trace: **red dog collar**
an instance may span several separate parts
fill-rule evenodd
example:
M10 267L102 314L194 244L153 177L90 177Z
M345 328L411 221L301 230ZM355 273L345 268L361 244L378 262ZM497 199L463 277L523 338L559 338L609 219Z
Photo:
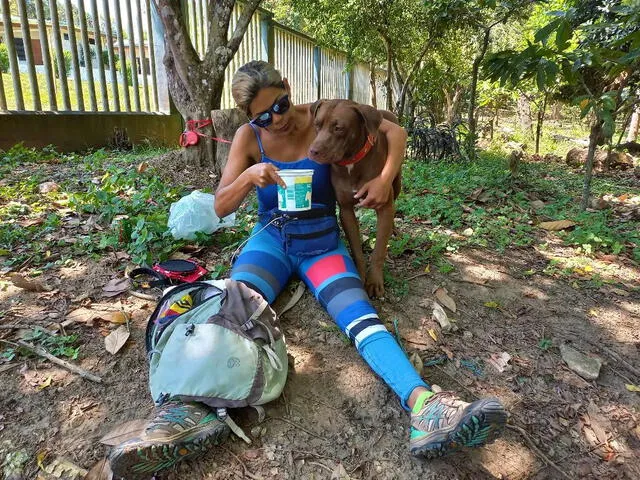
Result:
M376 139L373 135L369 134L362 149L349 159L343 160L336 163L341 166L346 166L354 164L358 162L364 158L369 152L374 145Z

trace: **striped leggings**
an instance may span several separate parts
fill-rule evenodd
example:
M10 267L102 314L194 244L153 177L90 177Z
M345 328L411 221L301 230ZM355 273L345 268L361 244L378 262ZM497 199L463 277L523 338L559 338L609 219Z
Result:
M297 273L339 327L354 343L359 352L375 373L379 375L398 396L404 408L411 392L418 386L428 386L420 377L395 339L381 322L364 289L356 268L342 240L336 250L312 257L302 257L286 255L279 240L269 232L270 227L261 231L263 225L257 224L252 235L235 262L231 274L232 279L243 282L261 294L271 304L286 285L293 273Z

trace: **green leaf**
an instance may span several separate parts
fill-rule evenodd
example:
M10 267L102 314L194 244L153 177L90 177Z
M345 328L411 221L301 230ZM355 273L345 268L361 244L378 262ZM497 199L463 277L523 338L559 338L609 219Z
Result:
M632 50L618 59L619 62L622 63L627 64L631 63L635 60L640 57L640 48Z
M541 43L546 44L547 41L552 32L557 29L561 22L563 22L563 19L559 18L554 20L548 24L537 31L534 37L535 41Z
M545 68L538 68L536 75L536 81L537 87L540 91L544 91L545 90L546 82L546 73L544 69Z
M555 43L559 50L562 51L568 48L570 40L573 34L572 28L569 22L563 19L559 25L556 34Z

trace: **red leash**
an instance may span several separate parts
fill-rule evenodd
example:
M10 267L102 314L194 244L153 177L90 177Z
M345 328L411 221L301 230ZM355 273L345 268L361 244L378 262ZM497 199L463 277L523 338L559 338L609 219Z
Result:
M198 130L202 128L213 124L212 120L208 119L203 120L187 120L186 129L180 136L179 141L180 146L185 147L195 145L199 142L199 137L209 138L215 141L223 143L231 144L231 141L206 135Z

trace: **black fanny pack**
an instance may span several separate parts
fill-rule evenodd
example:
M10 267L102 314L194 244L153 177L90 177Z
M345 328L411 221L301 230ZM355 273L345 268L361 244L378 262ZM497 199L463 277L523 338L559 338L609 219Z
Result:
M273 211L260 217L264 224L271 222L271 232L281 240L284 249L287 254L303 257L319 255L337 249L339 241L339 230L334 210L324 209L313 209L302 212L288 212Z

